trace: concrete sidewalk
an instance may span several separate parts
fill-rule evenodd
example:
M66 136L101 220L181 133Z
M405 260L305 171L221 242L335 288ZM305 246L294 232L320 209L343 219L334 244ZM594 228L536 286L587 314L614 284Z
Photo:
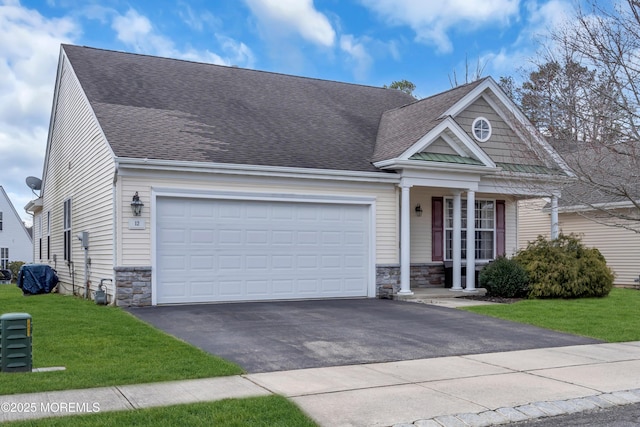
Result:
M287 396L322 426L484 426L639 402L640 401L640 342L613 344L597 344L371 364L295 370L229 377L55 392L0 396L0 421L38 418L82 413L132 409L263 395L275 393Z

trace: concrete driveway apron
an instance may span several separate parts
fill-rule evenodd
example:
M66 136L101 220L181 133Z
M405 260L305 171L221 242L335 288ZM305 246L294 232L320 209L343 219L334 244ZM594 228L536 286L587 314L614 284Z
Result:
M250 373L254 373L333 366L396 361L597 343L599 341L478 315L460 310L429 305L378 299L350 299L342 300L291 301L163 306L127 309L135 316L169 333L206 351L237 363Z

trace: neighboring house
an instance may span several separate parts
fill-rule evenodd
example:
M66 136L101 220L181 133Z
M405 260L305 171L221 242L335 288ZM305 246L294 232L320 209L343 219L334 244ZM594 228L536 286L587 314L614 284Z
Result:
M26 263L33 262L32 240L22 220L15 209L3 187L0 185L0 269L8 269L8 263L15 261L21 261Z
M203 302L358 297L411 293L414 286L443 285L444 261L451 261L453 290L473 292L475 266L517 249L517 199L551 196L571 172L544 139L529 131L532 127L490 77L420 100L395 90L82 47L62 45L60 56L43 175L42 196L27 207L36 217L35 239L40 260L56 267L63 291L85 294L85 283L94 291L101 279L113 280L106 286L110 301L122 305L140 305Z
M595 208L602 207L620 209L628 209L632 203L619 200L613 201L609 198L608 202L596 194L596 198L588 201L593 207L588 207L581 203L567 201L573 199L570 193L580 186L576 184L565 188L562 193L568 196L559 200L558 215L558 226L561 233L578 235L586 246L597 248L605 258L609 267L615 272L615 279L614 284L623 286L638 285L637 281L640 277L640 234L627 228L611 226L615 223L622 224L625 223L599 213ZM518 212L518 222L519 226L518 239L518 247L524 248L539 235L549 238L550 209L548 199L520 201ZM585 197L585 191L580 190L580 198ZM630 225L637 229L637 222Z

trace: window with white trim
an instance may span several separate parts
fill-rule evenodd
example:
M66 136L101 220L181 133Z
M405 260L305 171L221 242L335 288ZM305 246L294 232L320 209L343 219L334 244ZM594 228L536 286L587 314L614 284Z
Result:
M43 234L42 221L42 216L41 214L38 218L36 234L37 235L39 236L38 243L39 251L39 255L38 260L42 260L43 251L42 247L43 237L42 239Z
M9 248L0 248L0 268L4 269L8 269L9 261Z
M3 229L3 212L0 212L0 231L4 230Z
M71 235L71 199L64 200L63 217L64 255L64 260L68 262L71 261L71 248L72 244Z
M495 258L494 254L496 230L495 211L495 201L491 200L481 200L475 200L475 260L491 260ZM445 259L452 260L453 211L453 199L445 199ZM466 199L462 199L461 213L462 217L462 240L461 244L462 260L466 259L466 239L467 217L467 204Z
M51 241L50 237L51 225L51 212L47 210L46 227L46 250L46 259L50 259L51 258L50 253L50 245Z
M472 131L474 138L480 142L486 142L491 136L492 130L490 122L486 118L482 117L478 117L473 121L472 126Z

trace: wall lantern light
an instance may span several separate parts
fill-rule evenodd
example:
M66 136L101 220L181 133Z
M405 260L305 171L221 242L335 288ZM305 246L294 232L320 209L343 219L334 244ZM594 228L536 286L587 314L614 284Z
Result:
M142 212L142 209L144 205L140 200L138 193L139 192L135 192L132 199L131 205L132 211L134 216L140 216Z
M420 204L417 204L415 208L415 212L417 217L421 217L423 212L423 211Z

